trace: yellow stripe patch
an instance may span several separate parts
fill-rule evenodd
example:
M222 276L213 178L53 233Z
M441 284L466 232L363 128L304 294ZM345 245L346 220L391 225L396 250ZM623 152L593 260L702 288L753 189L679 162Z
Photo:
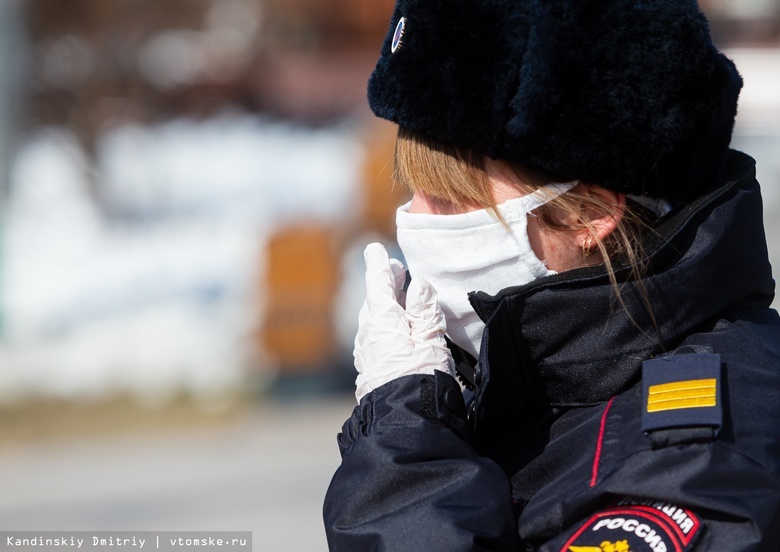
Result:
M689 380L650 386L648 390L647 412L653 412L689 408L714 407L717 403L717 378Z

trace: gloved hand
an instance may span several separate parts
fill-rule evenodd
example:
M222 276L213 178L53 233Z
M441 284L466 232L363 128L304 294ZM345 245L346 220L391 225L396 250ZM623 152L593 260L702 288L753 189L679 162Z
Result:
M446 321L437 301L435 290L424 280L417 278L413 279L404 295L405 268L398 260L390 259L384 247L377 242L367 246L364 252L366 267L366 299L359 313L359 321L354 352L355 364L358 374L356 381L356 397L359 403L362 397L374 389L401 376L415 374L434 374L436 369L454 375L454 363L445 341Z

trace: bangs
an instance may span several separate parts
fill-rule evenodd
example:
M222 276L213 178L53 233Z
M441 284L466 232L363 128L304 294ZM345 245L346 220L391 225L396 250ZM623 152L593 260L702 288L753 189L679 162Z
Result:
M482 208L495 208L495 202L491 192L490 182L486 170L484 157L456 147L435 142L403 128L399 128L395 149L395 182L406 187L411 191L452 204L460 208L477 207Z

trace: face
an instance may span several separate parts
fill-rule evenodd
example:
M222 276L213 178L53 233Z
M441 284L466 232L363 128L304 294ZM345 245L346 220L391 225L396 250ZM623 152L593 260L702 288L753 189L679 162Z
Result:
M546 263L548 269L558 272L595 264L601 262L599 255L584 256L583 245L588 236L579 231L555 231L540 225L537 218L529 216L527 229L531 248L539 259ZM517 176L507 170L496 162L489 160L486 167L496 204L500 204L508 200L524 196L525 192L518 185ZM415 192L412 197L409 212L446 215L477 210L482 207L476 205L460 208L451 203ZM562 224L573 224L577 222L561 220Z

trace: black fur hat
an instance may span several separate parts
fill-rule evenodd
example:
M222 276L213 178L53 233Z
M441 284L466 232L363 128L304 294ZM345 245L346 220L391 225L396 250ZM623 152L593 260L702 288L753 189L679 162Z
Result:
M533 167L562 182L577 179L631 194L690 200L719 184L731 136L742 81L733 63L712 45L707 21L694 0L398 0L380 58L368 86L369 103L375 114L430 138Z

